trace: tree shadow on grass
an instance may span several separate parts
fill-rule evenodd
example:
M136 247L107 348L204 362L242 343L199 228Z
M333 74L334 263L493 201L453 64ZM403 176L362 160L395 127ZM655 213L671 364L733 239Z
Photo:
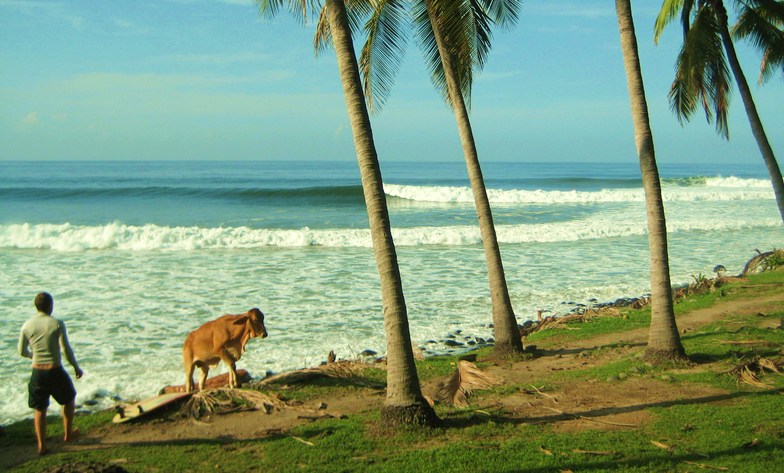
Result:
M614 407L606 407L582 411L566 412L548 415L517 418L496 414L492 414L479 416L472 413L465 417L451 417L447 414L442 420L445 428L465 428L490 422L512 424L543 424L583 418L590 419L651 409L684 405L691 405L725 401L751 396L779 395L784 394L784 389L779 388L761 392L738 392L685 399L681 399ZM459 416L460 412L454 413Z

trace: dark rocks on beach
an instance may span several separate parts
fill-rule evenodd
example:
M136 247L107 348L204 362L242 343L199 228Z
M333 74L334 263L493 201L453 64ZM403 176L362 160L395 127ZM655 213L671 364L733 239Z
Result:
M451 339L448 339L444 341L444 344L449 347L457 347L464 346L465 344L461 342L456 341Z
M477 344L485 344L486 342L486 340L484 338L478 337L476 339Z
M376 356L378 352L368 349L364 350L360 353L360 356L365 357L369 357Z

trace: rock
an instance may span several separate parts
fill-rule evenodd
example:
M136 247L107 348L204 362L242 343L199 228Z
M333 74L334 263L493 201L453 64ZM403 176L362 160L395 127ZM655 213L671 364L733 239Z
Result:
M457 347L466 345L464 343L449 339L444 341L444 344L449 347Z
M360 354L360 356L365 357L372 357L377 355L377 352L369 349L365 349L367 350L363 350Z

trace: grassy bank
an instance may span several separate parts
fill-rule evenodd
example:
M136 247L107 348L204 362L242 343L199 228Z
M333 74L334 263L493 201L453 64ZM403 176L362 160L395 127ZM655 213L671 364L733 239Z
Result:
M380 426L377 408L345 413L345 418L323 419L243 440L227 434L187 440L101 442L102 437L114 435L110 411L79 417L76 422L86 439L73 447L62 446L43 458L23 459L36 446L31 421L6 426L6 435L0 439L0 456L18 459L9 463L12 472L41 472L72 462L95 462L118 465L132 472L358 471L585 472L614 471L654 472L703 470L757 472L784 471L784 375L768 372L757 377L766 387L739 382L727 372L758 357L774 360L784 356L784 330L777 328L784 314L784 271L778 270L731 282L705 294L689 296L675 307L684 347L694 363L692 367L654 367L641 360L650 314L648 310L625 310L622 317L599 317L563 328L536 332L526 341L538 347L536 358L512 362L493 362L483 359L488 350L478 352L478 366L506 380L498 387L472 393L469 408L457 408L438 403L435 408L445 424L437 429L390 432ZM276 388L266 392L307 403L377 391L384 371L370 367L364 383L355 379L349 387L325 380L294 388ZM457 357L437 357L417 362L423 383L431 387L454 371ZM189 424L172 412L150 421L160 428L186 428ZM50 420L50 437L61 436L59 417ZM133 429L148 429L148 425L139 422Z

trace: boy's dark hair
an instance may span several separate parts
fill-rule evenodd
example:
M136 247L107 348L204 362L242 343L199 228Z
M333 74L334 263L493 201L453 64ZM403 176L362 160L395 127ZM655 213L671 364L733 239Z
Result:
M35 301L35 305L38 311L50 314L52 313L53 303L53 298L48 292L42 292L36 295Z

